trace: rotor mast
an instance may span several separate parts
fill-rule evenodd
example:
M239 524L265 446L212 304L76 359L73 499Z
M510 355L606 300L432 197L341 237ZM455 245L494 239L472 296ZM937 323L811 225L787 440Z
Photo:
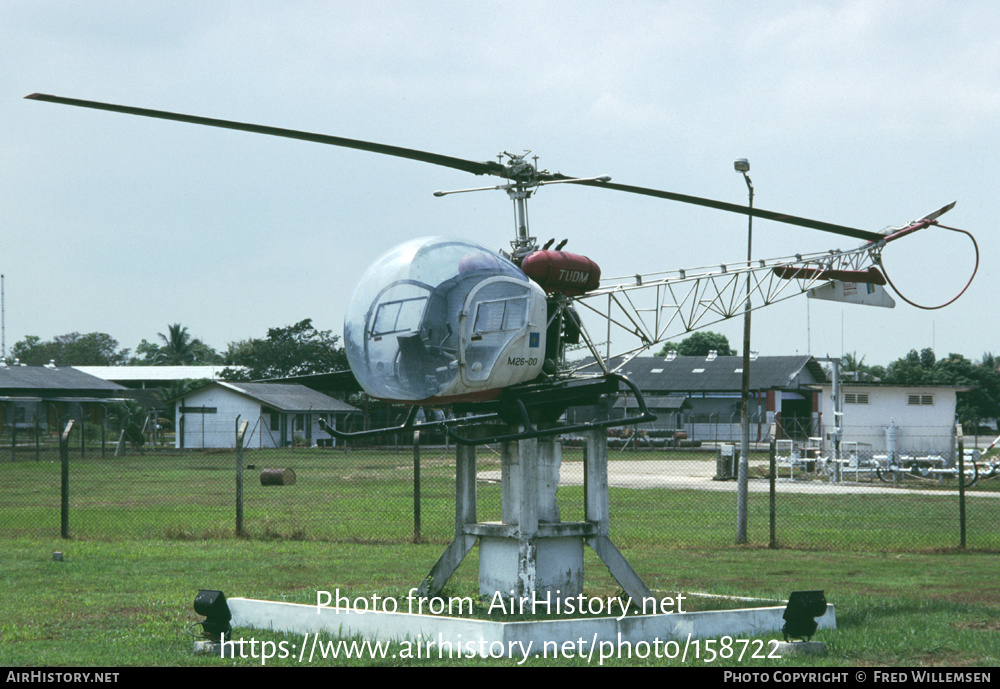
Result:
M517 155L505 151L497 156L498 171L487 172L508 179L512 183L486 187L480 187L447 191L435 191L433 196L440 197L457 193L488 190L504 190L514 203L515 221L515 239L511 241L512 252L511 257L515 264L538 248L535 237L530 236L527 203L536 188L546 185L566 183L586 183L595 182L606 183L611 180L609 175L584 178L571 178L538 170L537 166L538 156L533 156L533 163L525 160L531 150L526 150L523 154ZM508 160L507 164L502 163L505 156Z
M537 245L534 238L529 235L527 207L527 201L531 196L534 188L538 185L537 156L533 158L534 164L529 163L524 159L530 151L525 151L524 155L518 156L505 152L504 153L510 160L509 167L514 184L507 186L506 191L514 204L516 229L516 239L512 241L513 257L517 260L521 259L536 249Z
M529 235L529 225L527 209L527 202L534 190L540 183L537 166L538 156L533 157L534 164L525 159L531 151L527 149L522 155L516 155L505 151L497 157L501 165L505 156L509 160L505 166L505 176L514 183L502 187L514 204L516 237L511 243L513 260L519 264L521 259L537 249L535 238Z

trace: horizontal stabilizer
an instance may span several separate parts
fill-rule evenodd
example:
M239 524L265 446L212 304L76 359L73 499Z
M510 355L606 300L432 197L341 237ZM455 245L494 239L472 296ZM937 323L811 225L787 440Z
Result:
M808 297L812 298L888 308L895 308L895 302L885 289L880 284L855 282L844 282L835 280L813 289L808 292Z

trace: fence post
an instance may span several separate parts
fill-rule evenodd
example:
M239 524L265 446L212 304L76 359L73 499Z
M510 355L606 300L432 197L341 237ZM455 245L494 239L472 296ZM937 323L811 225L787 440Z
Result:
M966 519L965 486L965 479L964 472L965 468L964 455L964 438L961 424L957 424L956 429L958 460L959 500L960 542L960 547L965 550L966 544Z
M413 543L419 543L421 539L421 514L420 509L421 497L420 474L420 431L414 431L413 436L414 468L414 530Z
M61 463L61 537L65 539L69 539L69 446L68 442L69 436L75 422L71 419L67 423L59 439L59 447Z
M776 445L777 423L772 423L770 427L770 434L771 438L769 446L769 521L770 533L769 548L773 549L777 548L776 529Z
M236 536L241 538L244 534L243 493L243 449L244 437L248 427L248 421L239 422L241 417L237 416L236 421L236 518Z

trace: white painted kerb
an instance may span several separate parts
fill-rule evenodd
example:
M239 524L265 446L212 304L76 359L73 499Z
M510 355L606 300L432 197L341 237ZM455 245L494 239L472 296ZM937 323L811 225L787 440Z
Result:
M517 622L502 622L441 616L383 612L360 612L348 609L240 598L228 598L234 628L248 627L298 634L326 632L334 637L359 637L383 640L420 640L464 646L470 642L488 647L497 642L508 649L520 642L522 649L530 642L533 648L540 649L546 644L583 641L583 651L600 642L631 643L676 640L682 643L689 639L720 639L725 636L742 639L781 631L785 605L731 610L628 616L620 620L611 617ZM828 604L826 613L817 620L819 629L836 629L834 605Z

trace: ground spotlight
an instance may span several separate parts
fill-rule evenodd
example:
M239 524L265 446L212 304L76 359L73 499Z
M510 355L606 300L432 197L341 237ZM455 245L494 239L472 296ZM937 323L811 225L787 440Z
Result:
M220 640L231 631L231 614L223 592L216 590L200 589L194 601L194 608L197 613L206 617L201 623L205 637L214 641Z
M816 631L817 625L816 618L826 614L827 604L823 590L815 591L796 591L791 594L783 616L785 623L781 630L786 642L793 639L808 641Z

